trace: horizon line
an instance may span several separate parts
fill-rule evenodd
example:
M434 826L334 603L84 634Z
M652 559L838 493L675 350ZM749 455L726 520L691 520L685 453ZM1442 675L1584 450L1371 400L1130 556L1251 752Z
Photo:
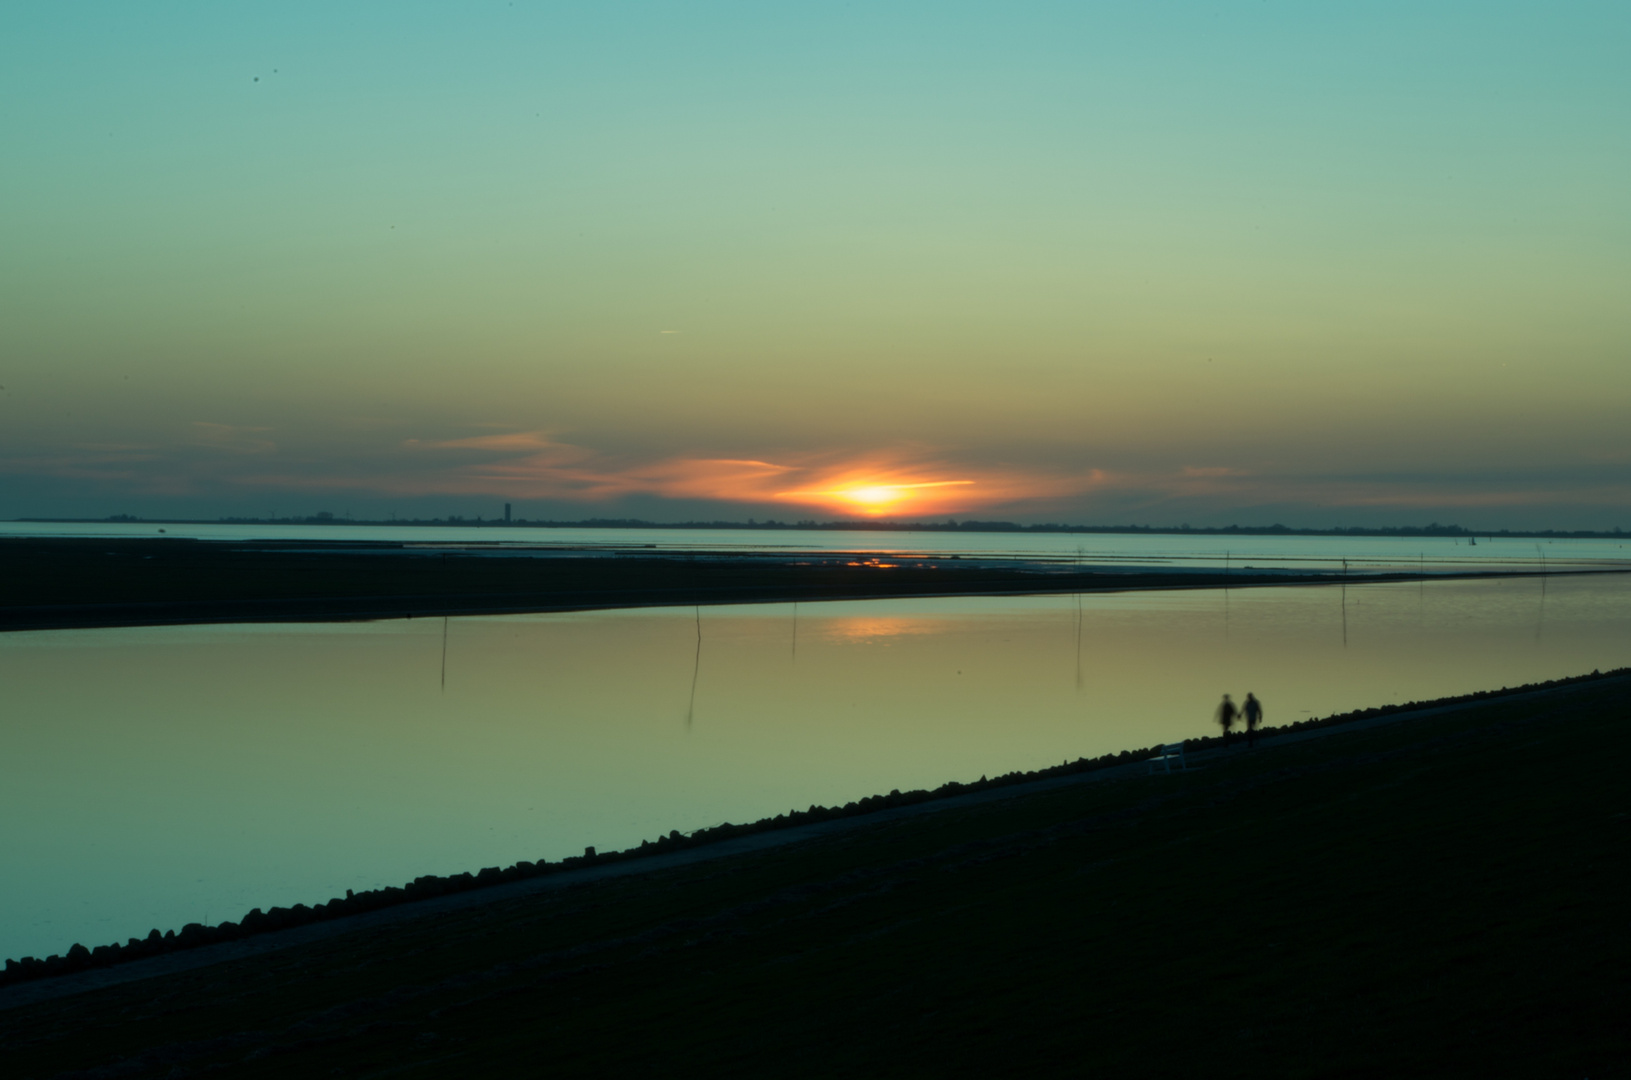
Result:
M795 522L778 520L656 522L635 518L591 518L568 521L471 517L356 519L321 513L299 517L228 517L206 518L152 517L124 514L93 518L63 517L18 517L8 521L23 524L272 525L304 525L364 527L417 527L421 526L640 529L701 529L983 532L1298 535L1338 535L1357 536L1614 538L1629 535L1623 529L1470 529L1460 525L1432 523L1428 525L1299 527L1276 524L1264 526L1232 524L1224 526L1038 523L1026 524L1000 520L890 521L867 519L800 520Z

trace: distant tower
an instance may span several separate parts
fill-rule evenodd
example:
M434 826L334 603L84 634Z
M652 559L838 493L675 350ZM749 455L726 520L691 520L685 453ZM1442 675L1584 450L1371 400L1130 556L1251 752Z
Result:
M511 520L511 504L507 502L504 505L504 519L508 524Z

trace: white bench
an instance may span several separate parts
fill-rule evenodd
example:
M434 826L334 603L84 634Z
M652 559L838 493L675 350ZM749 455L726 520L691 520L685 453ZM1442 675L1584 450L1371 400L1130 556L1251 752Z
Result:
M1164 745L1157 754L1148 759L1149 774L1158 772L1169 773L1173 771L1175 765L1179 771L1187 771L1187 765L1185 757L1185 745L1183 742Z

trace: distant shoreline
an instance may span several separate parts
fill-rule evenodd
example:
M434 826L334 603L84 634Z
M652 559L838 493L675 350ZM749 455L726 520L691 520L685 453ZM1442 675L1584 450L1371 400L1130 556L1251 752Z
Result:
M103 524L253 526L323 526L401 528L415 527L663 530L826 531L1217 536L1291 536L1532 539L1621 539L1631 537L1625 530L1551 530L1470 529L1457 525L1308 528L1284 526L1194 526L1025 524L1003 521L904 522L868 520L802 521L695 521L664 523L635 519L588 519L573 521L451 517L426 519L357 520L320 514L302 517L149 518L129 515L89 518L22 517L10 520L17 524Z

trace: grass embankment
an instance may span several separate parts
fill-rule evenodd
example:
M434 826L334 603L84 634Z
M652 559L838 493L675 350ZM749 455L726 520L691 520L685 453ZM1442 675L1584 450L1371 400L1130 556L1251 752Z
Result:
M538 558L519 553L424 550L394 543L210 542L176 539L0 539L0 630L202 622L352 619L701 603L724 603L1096 590L1328 580L1328 574L1093 573L1061 567L966 565L952 558L874 559L846 556L735 555L725 558L665 554Z
M45 1077L67 1069L116 1068L121 1076L169 1076L175 1068L229 1076L632 1075L708 1070L717 1075L1073 1074L1626 1076L1630 937L1623 928L1631 867L1624 765L1631 738L1626 679L1585 681L1546 694L1236 755L1193 774L1102 782L934 813L769 852L510 900L346 935L261 957L0 1012L8 1075Z

